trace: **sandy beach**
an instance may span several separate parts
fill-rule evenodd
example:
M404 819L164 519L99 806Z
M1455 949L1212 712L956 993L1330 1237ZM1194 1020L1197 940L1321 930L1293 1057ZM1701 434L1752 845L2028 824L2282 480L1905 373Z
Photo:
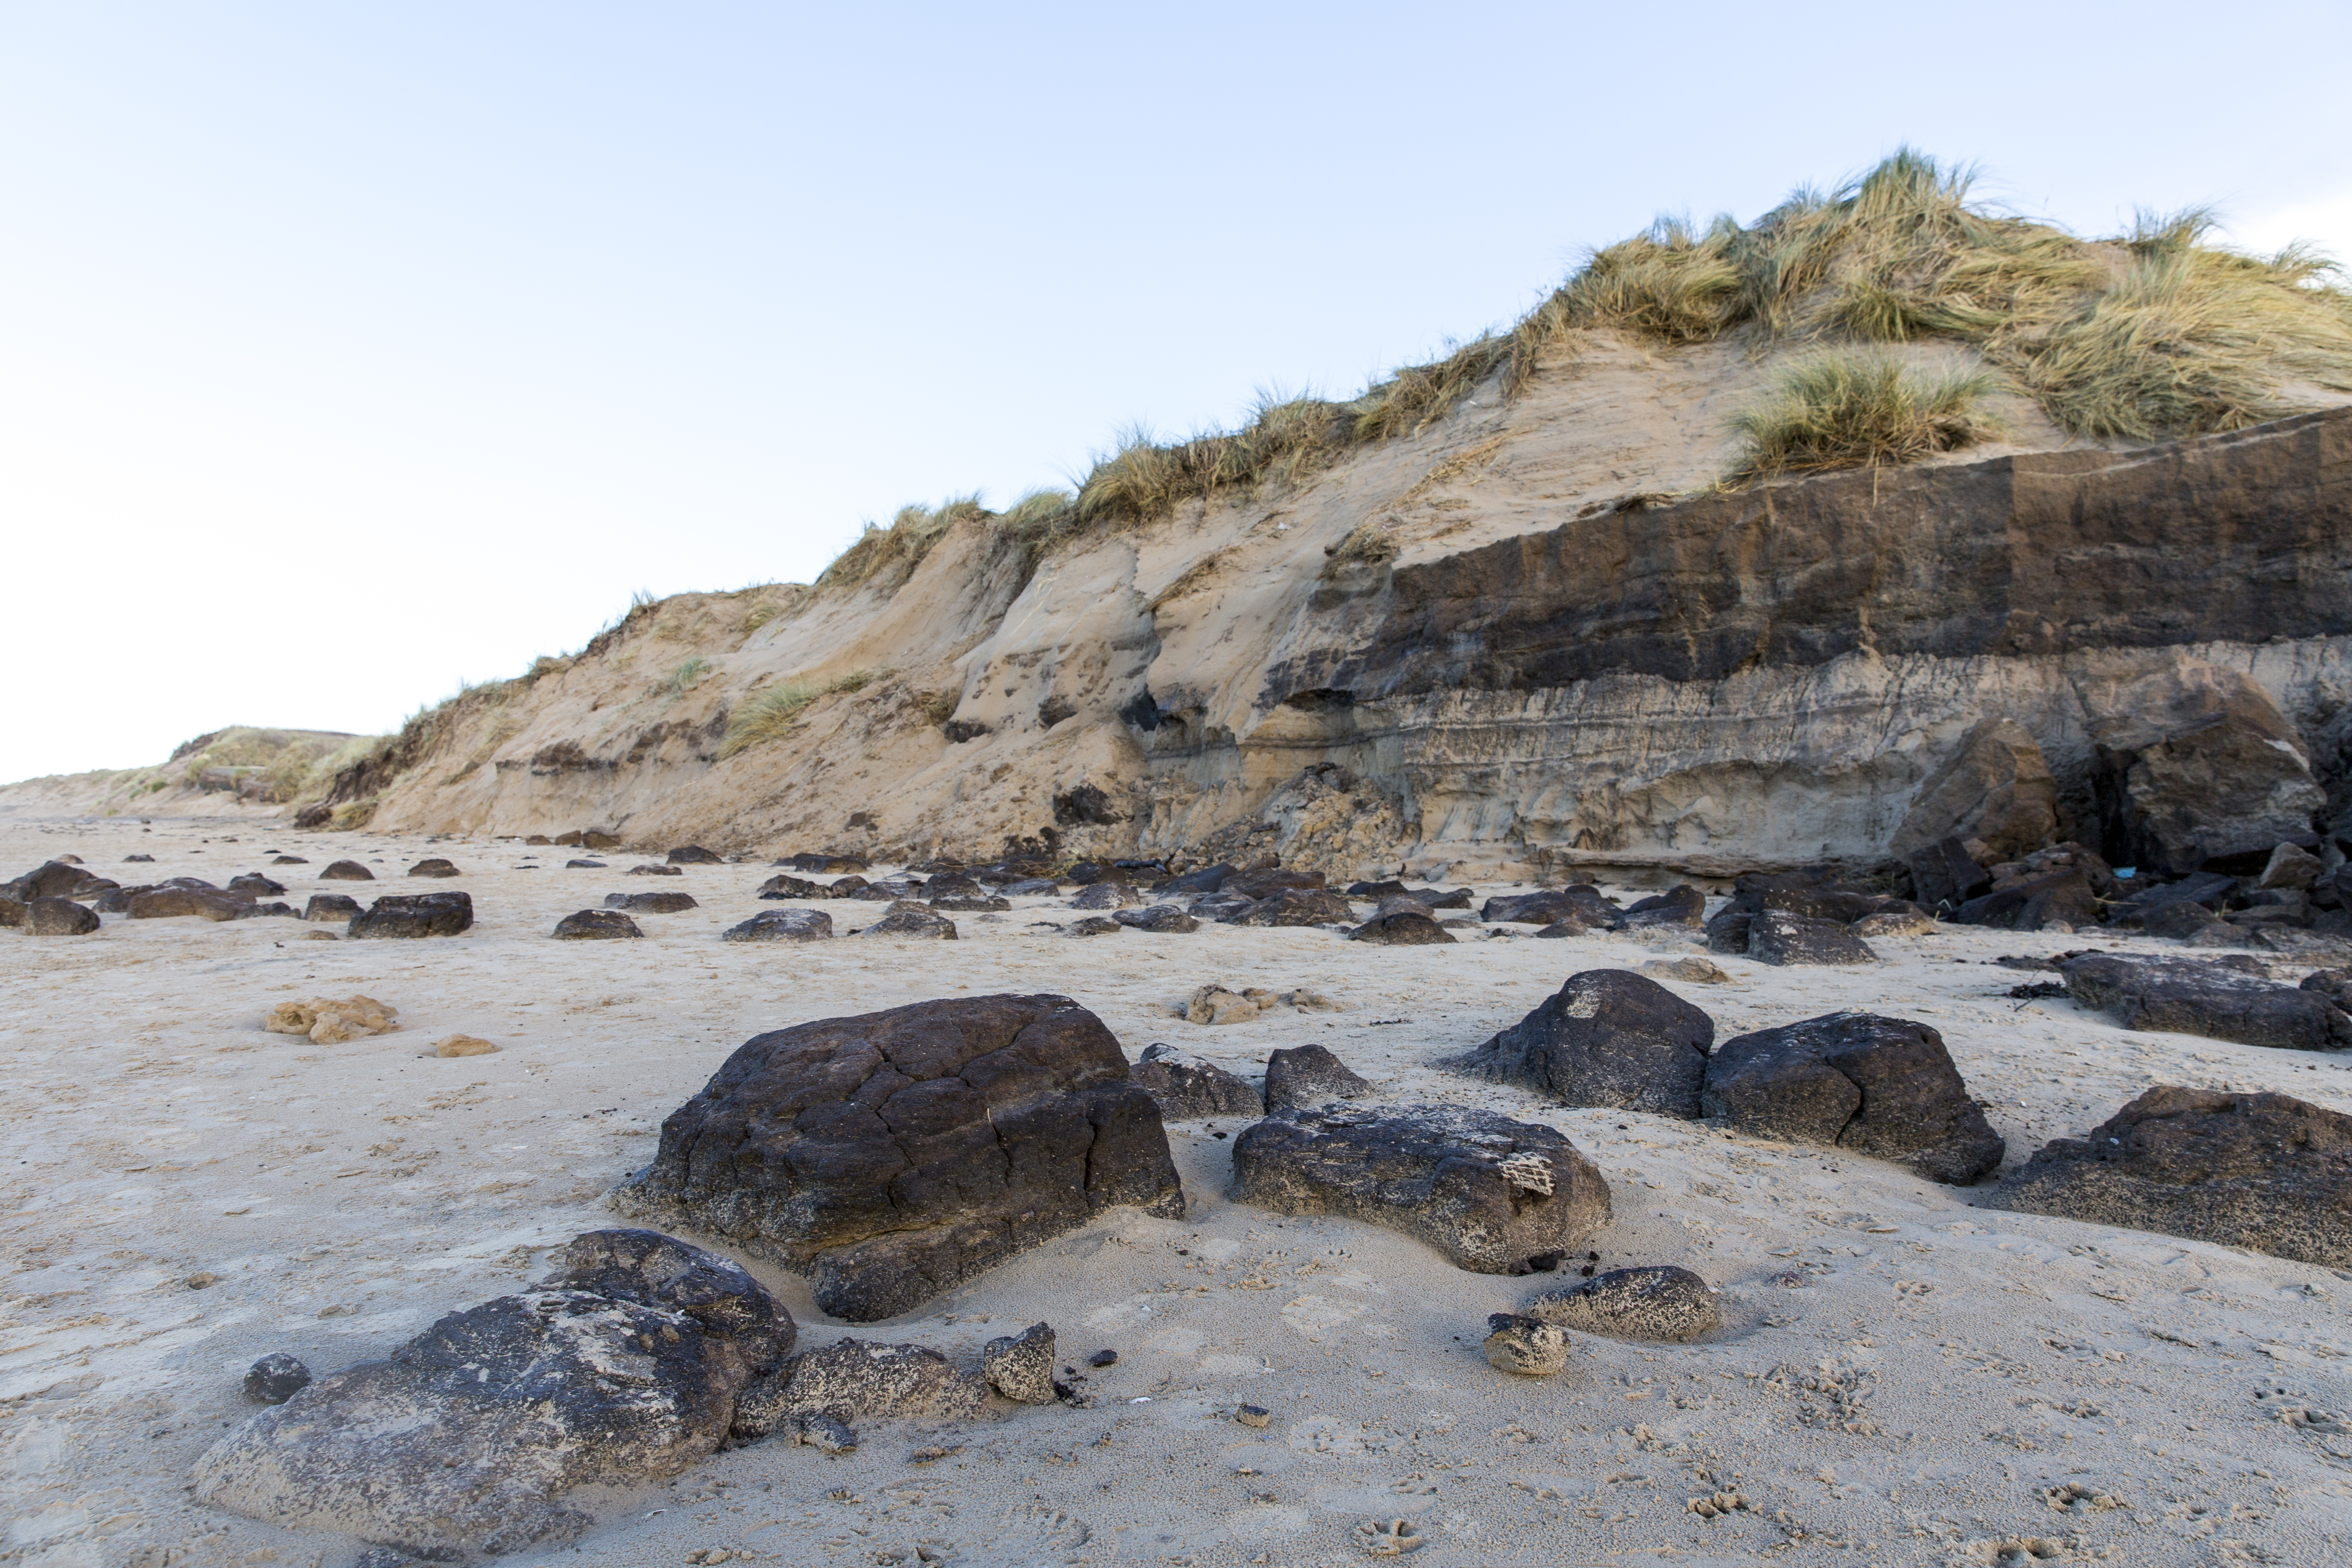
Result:
M262 824L187 819L6 827L6 865L77 853L101 873L151 852L142 878L270 870L289 893L466 888L478 910L467 935L418 942L327 942L297 920L108 921L87 940L0 937L0 1035L7 1049L6 1339L0 1354L0 1452L10 1520L0 1561L43 1568L352 1563L359 1546L262 1526L189 1501L189 1468L221 1430L250 1415L238 1379L257 1355L289 1351L321 1373L387 1352L440 1314L535 1279L548 1247L614 1220L603 1194L651 1155L659 1121L750 1035L793 1023L961 993L1059 991L1100 1014L1132 1057L1163 1040L1250 1073L1273 1047L1321 1041L1396 1101L1472 1101L1560 1128L1607 1173L1616 1218L1592 1243L1601 1265L1682 1263L1721 1290L1727 1328L1712 1341L1664 1347L1577 1335L1572 1370L1548 1382L1507 1377L1479 1355L1486 1318L1543 1282L1461 1273L1421 1244L1362 1223L1288 1219L1227 1201L1231 1124L1170 1129L1190 1207L1181 1222L1118 1210L896 1321L849 1328L824 1320L799 1279L754 1262L814 1346L850 1333L974 1356L985 1339L1047 1320L1093 1406L1024 1408L941 1430L877 1422L841 1458L773 1438L719 1454L672 1484L600 1500L596 1531L522 1563L1342 1563L1407 1522L1422 1563L2203 1562L2339 1562L2352 1528L2351 1280L2330 1270L2174 1238L1994 1211L1890 1165L1631 1113L1563 1110L1430 1068L1518 1018L1572 973L1691 951L1683 942L1484 936L1445 947L1365 948L1318 928L1070 939L1063 900L1020 899L1008 915L960 917L954 943L845 937L813 946L722 944L767 868L699 865L656 882L506 842L291 835ZM2015 1002L1999 954L2062 952L2081 939L1944 929L1860 970L1776 969L1728 956L1731 985L1676 985L1730 1034L1848 1007L1932 1023L2019 1162L2050 1136L2083 1132L2151 1082L2270 1089L2352 1109L2340 1059L2116 1028L2064 1000ZM275 1002L359 993L399 1008L399 1031L330 1047L259 1027ZM1210 1028L1174 1016L1189 991L1207 983L1320 989L1346 1007ZM562 915L645 887L692 891L700 909L642 919L642 942L555 942ZM304 879L342 854L373 864L375 888ZM493 1040L496 1055L437 1059L432 1042L460 1031ZM429 852L464 868L457 882L407 882L404 868ZM829 905L845 931L879 906ZM1272 1413L1263 1430L1233 1420L1244 1402Z

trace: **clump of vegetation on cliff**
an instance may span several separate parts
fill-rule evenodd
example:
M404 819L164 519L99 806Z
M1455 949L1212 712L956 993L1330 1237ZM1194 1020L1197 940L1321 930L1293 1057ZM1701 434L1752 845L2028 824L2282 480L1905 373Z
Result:
M723 761L751 747L790 732L806 709L823 696L858 692L872 681L876 672L859 668L820 682L794 679L782 681L744 700L734 709L717 755Z
M1979 370L1933 372L1912 367L1881 352L1830 351L1800 360L1782 371L1770 395L1736 416L1733 425L1748 444L1740 478L1901 463L1971 445L1998 432L1998 423L1979 409L1979 402L1999 388L1996 377Z

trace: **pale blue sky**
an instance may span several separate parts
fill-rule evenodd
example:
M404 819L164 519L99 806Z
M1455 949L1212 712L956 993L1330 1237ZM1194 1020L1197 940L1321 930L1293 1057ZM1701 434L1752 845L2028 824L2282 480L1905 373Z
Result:
M2251 241L2309 235L2352 251L2352 169L2341 121L2352 6L2120 5L1452 5L923 6L121 4L0 4L0 556L15 655L0 738L0 777L156 761L179 739L228 721L378 730L455 687L581 644L642 587L659 593L812 576L870 517L974 488L996 503L1072 473L1132 421L1172 432L1234 418L1262 384L1349 395L1370 376L1516 315L1596 244L1671 210L1755 216L1800 182L1832 183L1902 142L1986 166L1989 192L2087 231L2119 227L2134 207L2219 203Z

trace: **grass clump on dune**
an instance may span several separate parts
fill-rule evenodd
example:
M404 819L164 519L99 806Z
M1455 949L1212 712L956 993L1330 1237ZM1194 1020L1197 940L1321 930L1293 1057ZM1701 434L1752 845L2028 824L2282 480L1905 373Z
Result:
M810 706L824 695L858 692L871 682L875 672L860 668L821 682L794 679L783 680L745 700L733 710L717 755L722 761L750 748L789 733Z
M1769 395L1735 417L1734 426L1748 443L1741 478L1900 463L1967 447L1997 432L1997 423L1977 409L1981 400L1998 389L1998 379L1984 371L1924 372L1881 353L1844 351L1816 354L1787 367Z

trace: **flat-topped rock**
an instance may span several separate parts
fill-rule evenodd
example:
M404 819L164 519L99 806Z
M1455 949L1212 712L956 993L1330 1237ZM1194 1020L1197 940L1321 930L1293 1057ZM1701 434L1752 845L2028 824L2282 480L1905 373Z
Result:
M2060 968L2070 994L2082 1005L2105 1013L2125 1028L2189 1034L2252 1045L2303 1050L2335 1050L2352 1046L2352 1017L2325 991L2287 986L2210 961L2095 952L2068 957Z

